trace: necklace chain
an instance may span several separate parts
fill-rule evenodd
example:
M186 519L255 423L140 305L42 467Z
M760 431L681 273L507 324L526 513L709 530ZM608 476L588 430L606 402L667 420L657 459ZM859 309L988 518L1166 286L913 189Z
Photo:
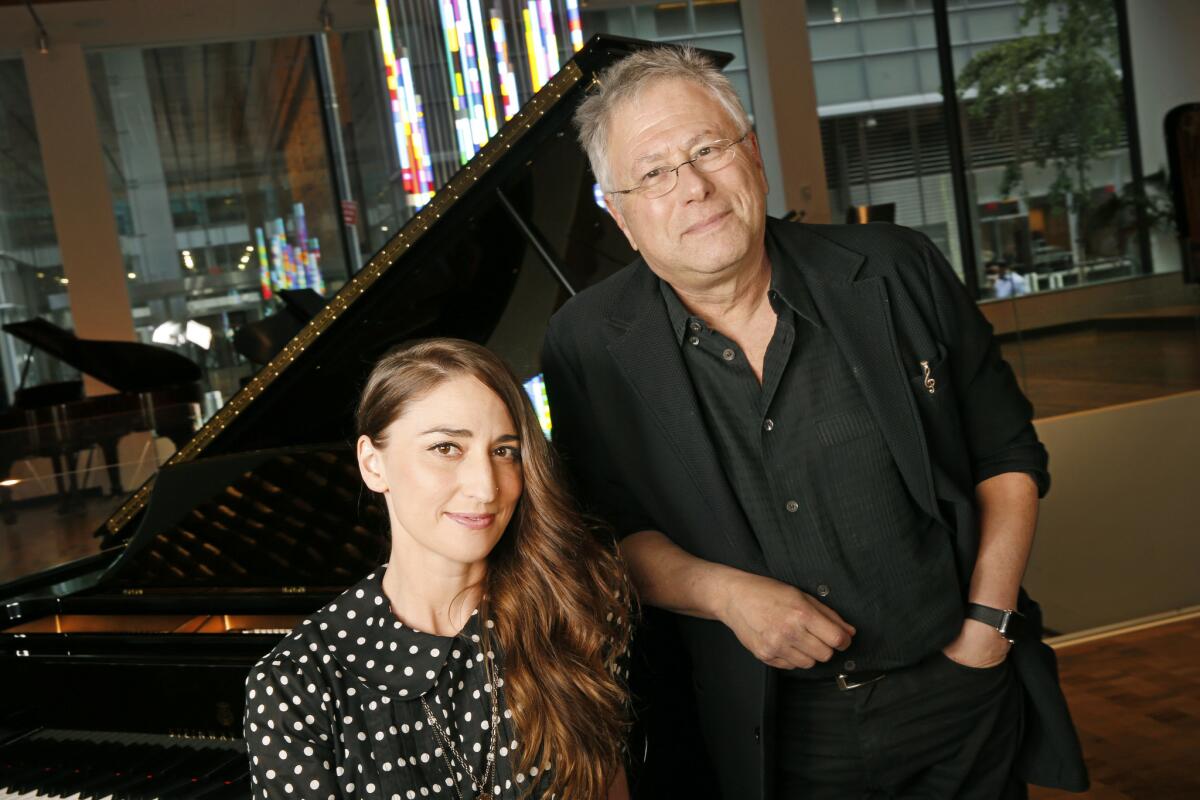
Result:
M486 762L482 777L477 777L473 768L458 749L448 731L444 731L430 705L423 695L420 700L428 721L434 732L436 739L442 744L442 757L453 781L455 790L459 800L465 800L450 755L454 758L470 778L473 787L479 796L492 794L488 789L497 767L497 755L496 748L500 726L498 670L493 660L489 656L484 665L485 681L491 685L491 709L490 720L491 734L485 758Z

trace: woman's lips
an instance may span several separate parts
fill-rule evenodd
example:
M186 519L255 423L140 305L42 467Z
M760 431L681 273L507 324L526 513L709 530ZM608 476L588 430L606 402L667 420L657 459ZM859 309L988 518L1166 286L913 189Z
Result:
M447 513L446 516L463 526L473 530L481 530L490 527L496 518L496 514L471 514Z

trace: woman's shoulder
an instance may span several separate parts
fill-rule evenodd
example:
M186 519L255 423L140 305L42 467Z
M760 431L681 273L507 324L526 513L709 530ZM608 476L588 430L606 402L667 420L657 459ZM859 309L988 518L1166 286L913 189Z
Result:
M261 672L321 672L315 667L329 652L336 652L338 637L345 638L345 624L348 614L354 615L354 611L349 608L351 601L362 597L368 589L378 583L378 572L373 572L303 620L281 639L272 650L261 658L251 672L251 679Z

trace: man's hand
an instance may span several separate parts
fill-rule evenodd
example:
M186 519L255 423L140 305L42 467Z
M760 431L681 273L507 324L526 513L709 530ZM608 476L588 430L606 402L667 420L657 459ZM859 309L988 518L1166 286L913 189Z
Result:
M1011 645L994 627L973 619L966 619L957 638L942 650L944 654L953 661L967 667L982 669L998 665L1006 658Z
M722 578L722 599L718 618L732 630L742 644L757 658L770 666L785 669L808 669L818 662L828 662L835 652L847 649L856 631L835 612L807 594L789 585L773 579L745 572L731 571Z
M659 531L645 530L626 537L620 547L643 603L700 618L720 621L732 630L745 648L768 665L784 669L809 668L819 661L829 661L835 651L847 648L856 631L835 612L810 596L787 584L725 565L700 559L686 552Z

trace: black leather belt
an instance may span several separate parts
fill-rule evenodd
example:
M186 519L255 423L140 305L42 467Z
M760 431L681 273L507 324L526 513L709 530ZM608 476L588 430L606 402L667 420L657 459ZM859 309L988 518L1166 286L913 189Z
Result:
M824 677L816 678L803 675L805 671L797 669L789 671L781 671L781 677L793 691L808 692L825 692L835 688L840 691L849 691L878 682L886 677L886 673L881 671L865 671L850 673L839 673L834 678Z
M850 691L868 685L875 683L886 677L886 673L875 671L865 671L860 673L846 674L838 674L835 679L835 684L840 691Z

